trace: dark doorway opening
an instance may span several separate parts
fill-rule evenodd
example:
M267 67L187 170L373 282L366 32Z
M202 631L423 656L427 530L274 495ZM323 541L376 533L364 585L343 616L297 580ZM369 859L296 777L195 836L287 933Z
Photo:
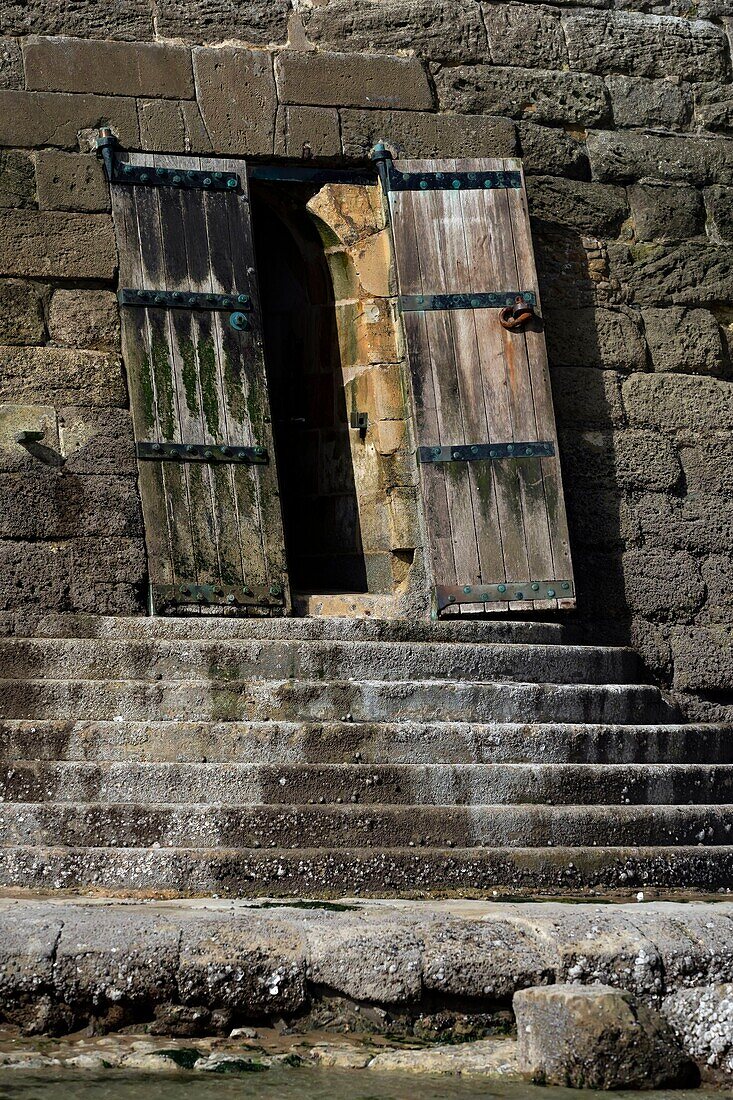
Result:
M294 589L307 593L368 591L350 439L332 282L324 246L305 204L316 189L298 184L252 184L253 222L261 301L264 344L289 570Z

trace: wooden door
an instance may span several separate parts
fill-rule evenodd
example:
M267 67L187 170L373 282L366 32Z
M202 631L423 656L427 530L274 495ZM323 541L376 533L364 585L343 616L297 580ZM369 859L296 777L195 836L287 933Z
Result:
M491 611L574 607L574 589L544 336L521 164L518 160L403 161L383 162L382 181L388 190L403 320L408 347L427 542L434 589L434 614L464 604L479 604ZM500 325L499 314L521 293L535 307L536 319L511 332Z
M124 359L129 381L148 557L152 608L158 613L228 608L283 612L289 603L282 525L263 354L246 169L244 161L122 153L112 161L112 204L120 258L120 292Z

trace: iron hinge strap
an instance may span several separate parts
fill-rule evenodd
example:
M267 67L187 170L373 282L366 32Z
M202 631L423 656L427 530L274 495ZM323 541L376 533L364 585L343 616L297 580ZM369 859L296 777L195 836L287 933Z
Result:
M495 292L414 295L401 295L398 300L399 308L403 312L434 310L443 310L512 307L515 303L517 298L521 297L530 305L535 306L537 302L536 294L531 291L499 291Z
M220 445L202 443L190 444L152 441L136 443L136 453L138 458L142 460L188 462L223 463L246 465L269 463L269 456L265 447L246 447L235 445Z
M505 582L489 584L454 586L440 585L434 587L435 608L439 611L449 606L467 603L513 602L555 599L573 599L575 594L573 580L542 580L543 581Z
M554 456L555 448L552 441L542 441L522 442L515 442L436 446L422 446L417 449L418 461L423 464L459 461L463 462L544 457Z
M230 192L237 191L240 186L240 177L236 173L216 171L206 171L158 167L151 164L131 164L114 157L112 161L111 177L108 172L109 183L120 185L170 187L183 190L224 191Z
M521 172L511 170L504 171L434 172L403 172L394 167L392 161L388 158L386 172L387 190L394 192L398 191L469 190L520 189L522 185Z
M194 605L203 606L241 607L246 606L267 606L282 607L284 600L284 586L277 581L267 585L241 585L197 584L184 582L177 585L151 585L151 599L153 607L157 612L162 612L169 607Z
M121 288L118 292L118 300L121 305L151 308L169 308L195 310L229 311L233 310L249 311L253 308L250 295L236 292L229 294L214 294L183 291L170 291L139 288Z

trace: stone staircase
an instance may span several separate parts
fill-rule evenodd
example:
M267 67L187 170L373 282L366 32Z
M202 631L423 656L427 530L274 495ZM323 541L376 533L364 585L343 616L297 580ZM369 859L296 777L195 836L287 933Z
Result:
M560 624L467 621L418 623L359 620L108 619L77 616L31 638L2 639L0 885L40 890L87 889L108 893L328 896L556 894L646 886L721 889L733 885L733 769L729 728L685 724L656 687L643 683L637 657L628 649L567 645Z

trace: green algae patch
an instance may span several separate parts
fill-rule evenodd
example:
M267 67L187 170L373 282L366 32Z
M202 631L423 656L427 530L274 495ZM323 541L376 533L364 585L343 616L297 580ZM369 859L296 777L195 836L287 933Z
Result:
M194 1048L170 1048L150 1052L158 1056L167 1058L180 1068L189 1070L194 1068L195 1064L203 1057L202 1052Z
M212 340L201 337L198 342L198 349L199 371L204 418L207 426L212 435L217 436L220 428L219 405L219 391L215 348Z

